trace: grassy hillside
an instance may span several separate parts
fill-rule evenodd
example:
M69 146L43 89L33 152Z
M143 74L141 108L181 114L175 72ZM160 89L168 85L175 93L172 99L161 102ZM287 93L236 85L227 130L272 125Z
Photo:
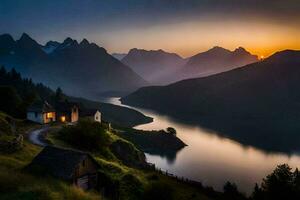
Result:
M52 133L57 140L55 141L60 140L67 144L67 145L80 150L92 152L99 157L111 161L119 161L125 165L139 168L140 167L145 167L146 163L144 154L140 151L131 143L119 137L108 130L106 126L96 122L85 119L81 119L76 126L64 127L60 130L55 133Z
M31 174L24 169L31 161L42 149L42 148L29 143L26 138L28 131L37 126L20 120L15 122L17 125L15 130L12 126L11 120L16 120L5 114L0 113L1 123L6 123L8 132L3 129L1 133L0 142L3 142L3 135L8 142L18 134L22 134L25 138L20 148L10 152L0 150L0 199L7 200L76 200L100 200L104 199L133 200L138 200L142 199L149 200L157 199L172 200L243 200L247 199L238 191L236 185L232 184L228 182L224 187L224 193L216 192L211 188L205 187L198 183L188 182L173 177L167 176L157 171L145 168L138 168L130 166L124 162L123 158L116 156L114 151L107 149L107 151L111 151L111 157L104 153L98 147L90 149L92 155L99 164L99 176L100 184L96 191L84 191L75 187L68 183L44 174L43 176ZM260 186L256 185L251 199L256 200L293 199L299 199L300 194L299 185L300 176L297 168L294 172L288 165L279 165L272 173L265 178ZM131 146L133 151L140 152L132 144L120 138L107 130L102 130L96 134L107 134L108 143L103 147L108 147L115 142L120 140L125 143L125 146ZM57 136L49 138L54 144L65 147L71 147L75 144L65 144L70 141L56 140ZM59 133L66 133L66 130L61 132L60 128L53 126L51 137L54 132ZM82 145L81 148L87 148ZM119 147L123 150L123 147Z
M12 129L12 123L6 120L8 117L15 120L9 116L1 113L0 118L0 123L8 124L6 128L1 131L0 143L4 141L3 138L9 141L13 140L18 134L24 135L24 140L20 148L10 152L0 150L0 199L17 199L23 200L31 199L54 200L58 199L87 200L105 199L120 199L124 200L153 199L159 199L163 193L166 199L174 200L195 199L209 200L212 199L218 199L222 196L221 194L202 187L198 187L190 186L175 179L164 175L156 171L146 168L142 165L137 165L145 162L145 158L142 152L137 149L133 144L119 137L113 133L101 127L93 135L94 127L99 128L96 124L86 124L76 128L66 128L62 129L58 126L53 126L49 132L47 139L55 145L63 147L73 148L90 151L93 156L100 165L99 174L101 182L97 191L83 191L65 182L46 175L41 176L28 173L23 168L30 163L33 158L40 152L42 148L34 145L27 141L27 134L30 129L37 128L39 125L32 124L21 120L16 121L17 127L16 131ZM84 127L86 130L90 125L90 131L85 131L85 139L81 139L81 146L73 140L69 140L68 136L62 137L60 134L74 133ZM85 146L86 142L93 140L99 140L100 138L105 141L96 141L94 146ZM96 134L105 134L99 137ZM80 132L77 136L82 136Z
M221 193L218 193L206 188L190 186L173 178L164 175L146 166L144 154L131 143L121 138L117 135L101 126L100 124L93 122L85 121L81 121L77 127L66 127L62 129L55 128L47 134L47 138L51 143L62 147L75 148L91 152L94 157L101 166L100 170L101 178L99 179L105 180L102 185L105 195L111 199L118 198L131 200L134 199L160 199L162 191L168 195L165 199L216 199L212 197L218 196L216 197L221 198Z
M75 187L64 182L50 177L44 176L43 177L35 176L24 171L23 169L41 150L41 148L31 144L25 139L23 142L21 147L8 152L1 148L0 151L0 199L7 200L15 199L18 200L60 200L102 200L101 195L94 192L85 192ZM0 134L0 144L2 145L7 142L11 142L15 138L17 134L21 134L26 138L26 132L32 128L34 128L36 125L26 123L20 120L16 121L17 128L14 132L10 122L5 119L16 120L0 112L0 125L1 129ZM2 128L5 123L6 129Z
M60 199L79 200L83 199L88 200L98 200L102 199L100 195L92 192L85 192L81 190L63 182L49 177L37 177L22 171L22 168L26 166L41 149L37 147L26 142L22 150L11 154L6 154L0 153L0 192L0 199L6 200L15 199L54 199Z

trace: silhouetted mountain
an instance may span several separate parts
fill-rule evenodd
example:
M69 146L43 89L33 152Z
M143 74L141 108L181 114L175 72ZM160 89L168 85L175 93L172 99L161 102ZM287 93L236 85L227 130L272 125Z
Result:
M3 54L9 54L13 49L16 43L12 37L8 34L2 34L4 35L0 35L0 55Z
M270 150L288 151L299 150L300 142L300 125L299 121L300 117L300 51L286 50L275 54L267 59L263 61L247 65L230 71L207 77L181 81L167 86L148 87L142 88L130 95L122 99L122 102L131 105L140 106L157 110L187 121L193 122L218 131L226 135L244 143L253 145ZM227 51L219 49L220 53Z
M69 37L65 39L55 50L56 51L58 51L66 49L70 49L74 47L76 48L79 45L77 41L72 39L72 38ZM82 41L83 44L86 44L86 42Z
M151 51L136 49L131 49L127 55L121 61L131 67L136 72L145 79L154 84L167 84L181 80L191 78L202 77L223 72L258 61L257 56L252 55L243 48L240 47L233 51L228 50L220 47L215 47L205 52L200 53L189 58L185 59L182 58L176 54L164 52L163 50Z
M87 39L83 39L80 43L80 45L84 46L88 46L90 44L88 40Z
M116 59L121 60L128 54L125 53L112 53L111 55L116 58Z
M173 75L186 61L178 55L174 53L169 53L162 50L151 50L149 51L135 48L130 50L128 54L121 61L129 66L137 73L145 79L150 82L156 84L168 83L174 80Z
M9 35L8 34L0 35L0 46L2 50L1 49L0 58L0 64L4 65L9 68L15 68L20 72L26 76L27 76L29 71L31 70L31 66L36 62L46 59L47 55L41 48L41 46L35 41L27 35L28 34L23 33L20 39L16 41Z
M46 43L46 45L41 47L44 52L48 54L53 52L60 44L59 42L54 41L50 41Z
M42 82L53 88L60 86L63 87L68 94L79 96L87 96L93 98L102 93L113 91L114 93L121 92L129 92L146 85L145 81L127 66L107 53L105 49L93 43L89 43L86 39L79 43L75 40L68 38L61 43L50 41L43 47L34 40L24 33L20 39L15 41L8 35L0 35L0 45L1 49L0 56L0 63L9 68L15 68L27 77L32 77L35 81Z
M23 56L27 59L34 58L32 59L40 58L38 59L42 58L46 57L46 56L45 52L41 49L39 44L28 35L25 33L23 33L20 39L16 41L16 45L14 49L15 53L19 55L17 56Z
M228 50L221 47L215 47L205 52L200 53L189 58L189 60L179 73L179 74L183 74L182 78L191 78L202 77L226 71L252 63L257 62L258 60L257 56L249 54L244 48L240 47L233 51Z

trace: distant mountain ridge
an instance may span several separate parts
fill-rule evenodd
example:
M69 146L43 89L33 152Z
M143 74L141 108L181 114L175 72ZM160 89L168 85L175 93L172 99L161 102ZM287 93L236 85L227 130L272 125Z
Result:
M278 86L280 90L280 84L285 87L293 87L298 86L288 83L299 79L300 82L300 67L297 66L300 64L300 51L289 50L278 52L263 61L247 65L242 67L218 74L206 77L183 80L166 86L151 86L142 88L128 96L121 99L125 102L131 103L136 102L136 105L142 105L145 103L155 109L155 99L162 103L156 106L162 106L165 102L167 110L174 105L176 106L176 110L181 109L188 112L190 107L184 103L192 100L194 105L200 104L189 111L195 111L195 108L199 109L203 108L198 98L208 103L208 95L213 95L214 99L218 96L224 95L225 90L239 90L240 92L246 94L239 96L232 96L231 100L241 99L242 98L248 101L250 99L257 99L257 96L251 95L250 90L255 93L267 86L270 87ZM222 103L228 103L223 99L218 99ZM178 108L177 101L182 100L181 104ZM147 94L147 99L142 98L144 94ZM275 93L271 90L268 90L267 93ZM214 108L217 114L220 111L216 108ZM251 84L247 88L243 88L247 84ZM191 100L186 99L186 96L189 96ZM248 112L254 112L251 108ZM163 98L168 96L174 98ZM212 114L211 109L208 114ZM158 99L157 93L161 98ZM255 84L258 88L253 87ZM249 93L246 92L248 89Z
M35 81L42 82L53 88L60 86L70 95L83 96L94 98L98 95L112 91L115 93L125 93L136 90L139 87L147 85L147 82L128 67L110 55L104 48L100 47L93 43L89 43L85 38L79 43L71 38L67 38L61 43L53 41L47 42L45 46L39 44L27 34L24 33L19 40L15 40L8 34L0 35L0 64L10 68L14 67L23 74L28 77L32 77Z
M61 43L60 43L56 41L50 41L45 44L47 45L41 46L41 47L44 52L48 54L52 53Z
M155 50L131 49L129 52L121 61L132 68L137 73L142 77L151 83L156 85L169 84L181 80L192 78L202 77L223 72L252 63L257 62L258 60L257 56L253 55L241 47L240 47L233 51L228 50L221 47L215 47L205 52L202 52L185 59L174 53L169 53L162 50Z
M186 61L178 55L174 53L169 53L162 50L148 50L133 48L128 53L121 61L129 66L137 73L142 77L153 84L162 84L167 83L171 81L171 77L180 67L184 65Z
M125 53L112 53L111 55L116 58L116 59L121 60L128 54Z
M184 80L167 86L145 87L140 89L126 97L122 98L122 103L156 110L186 121L198 124L217 131L227 136L234 138L243 143L257 146L265 149L279 151L288 151L299 150L300 134L299 136L300 126L298 122L300 118L300 85L300 51L290 50L278 52L263 61L258 62L225 72L207 77Z
M238 48L232 51L217 46L207 51L197 54L189 58L187 63L182 69L182 73L184 78L193 78L202 77L230 70L239 67L252 63L257 62L259 58L255 55L251 54L242 47Z

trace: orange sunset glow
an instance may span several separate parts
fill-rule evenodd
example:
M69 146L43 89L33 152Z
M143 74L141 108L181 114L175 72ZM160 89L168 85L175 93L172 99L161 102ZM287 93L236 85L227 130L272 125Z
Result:
M207 50L215 46L219 46L232 50L240 46L257 55L263 55L267 57L277 51L288 49L300 49L300 16L299 12L300 6L299 2L295 0L279 1L266 1L256 0L243 2L231 0L224 1L216 0L206 1L208 0L172 1L138 1L134 0L129 3L116 1L112 3L94 1L75 4L73 9L69 7L67 2L54 3L49 1L49 7L45 11L45 6L41 2L20 6L13 10L9 2L0 5L1 32L6 33L13 32L15 37L19 37L23 32L27 32L40 42L45 43L50 39L62 42L67 35L79 41L86 38L105 48L109 53L126 53L132 48L136 48L149 50L162 49L166 51L176 53L184 57L188 57ZM61 10L54 15L52 10L58 8L66 7L65 11ZM20 16L18 22L12 21L15 15Z
M104 200L300 200L300 0L0 0L0 192L0 199L29 199L70 200L79 199Z
M170 52L175 52L184 57L187 57L209 49L214 46L219 46L233 50L241 45L252 53L258 55L263 55L266 57L277 51L280 51L286 49L300 49L300 41L299 37L300 33L300 28L290 27L283 24L270 24L266 22L248 21L243 22L233 21L221 22L217 20L210 20L205 22L198 21L178 23L154 26L148 29L135 29L125 30L115 33L99 34L101 37L94 33L93 37L106 38L110 38L104 46L107 46L110 52L126 52L133 46L145 49L163 49ZM123 37L118 37L119 34L126 36L126 40L123 40ZM95 39L100 43L102 39Z

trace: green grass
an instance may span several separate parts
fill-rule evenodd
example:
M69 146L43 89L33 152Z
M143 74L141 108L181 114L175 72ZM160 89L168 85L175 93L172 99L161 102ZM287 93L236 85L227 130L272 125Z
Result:
M208 200L213 199L207 197L200 189L189 186L179 182L171 178L161 174L152 170L147 170L139 169L132 167L126 165L114 156L108 158L98 151L92 151L91 153L99 164L102 172L113 182L119 182L119 191L122 199L126 200L143 199L148 191L150 191L157 184L159 188L162 185L172 188L173 200L195 199ZM62 147L75 147L71 145L60 139L57 136L59 130L56 129L51 131L50 132L47 137L51 142L53 144L58 145ZM107 131L106 134L108 134L110 139L110 144L119 140L125 142L129 145L132 145L135 151L139 151L133 144L113 133L114 132ZM151 179L152 176L159 177L156 179Z
M1 135L6 134L12 134L11 127L7 121L6 118L9 117L5 114L1 112L0 113L0 133Z
M11 153L0 152L0 199L3 200L36 200L62 200L66 199L73 200L99 200L103 199L99 193L90 192L86 192L67 183L47 176L40 177L30 174L24 170L24 167L28 165L32 160L43 148L34 145L30 143L25 139L24 144L22 149ZM0 112L0 122L1 128L0 141L5 142L10 141L14 138L16 134L22 134L26 137L28 131L40 126L21 120L14 119ZM14 120L17 127L15 133L11 132L11 125L6 119ZM3 128L2 124L6 125L5 129Z
M85 192L69 184L62 181L45 176L39 177L32 175L26 172L23 169L26 165L30 163L33 158L41 151L41 148L31 144L25 142L24 148L17 152L10 154L0 153L0 199L6 200L14 199L18 200L37 199L46 200L67 199L74 200L78 199L94 200L98 200L102 199L98 193L89 192Z
M136 167L145 165L145 161L143 153L140 151L130 142L121 138L107 129L106 127L96 122L85 119L84 120L80 120L76 126L65 126L60 129L54 127L50 129L47 138L51 143L57 146L78 149L85 151L91 152L95 156L104 159L108 161L113 161Z
M42 148L28 142L25 136L23 149L13 153L7 154L0 151L0 199L7 200L13 199L20 200L28 200L36 199L47 200L80 200L97 200L104 199L99 192L87 192L75 187L70 184L46 175L42 176L33 175L23 170L42 149ZM170 189L173 200L197 199L206 200L212 199L204 195L202 191L196 188L180 183L169 177L160 174L152 170L137 169L126 165L109 150L108 146L115 142L121 141L130 146L131 151L139 152L139 150L131 143L121 138L110 131L106 131L110 141L106 149L113 155L108 156L101 151L92 151L91 153L99 164L101 172L104 174L106 182L101 182L104 186L110 183L109 187L119 194L121 200L147 199L146 195L150 198L153 191L162 191ZM62 147L76 147L59 139L56 134L60 131L60 126L52 126L46 138L53 144ZM40 126L29 123L20 120L18 123L18 132L26 135L29 130ZM0 138L9 140L14 136L8 135L3 135Z

